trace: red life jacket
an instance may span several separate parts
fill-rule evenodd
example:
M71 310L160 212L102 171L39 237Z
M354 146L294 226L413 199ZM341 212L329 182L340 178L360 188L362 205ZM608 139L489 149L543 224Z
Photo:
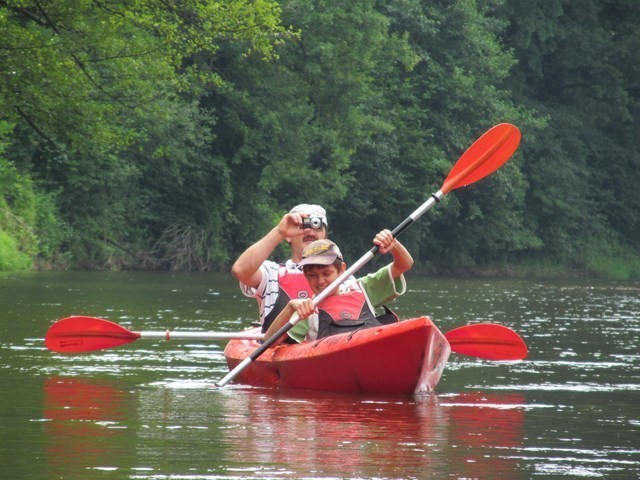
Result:
M383 325L376 317L375 312L371 309L364 292L360 290L352 290L338 295L332 295L326 298L318 307L319 312L318 319L318 334L317 338L321 338L341 333L349 332L364 328L368 328Z
M294 271L289 270L281 263L278 274L278 296L269 314L265 316L261 331L265 333L279 314L286 306L291 299L303 299L312 297L312 292L301 268Z

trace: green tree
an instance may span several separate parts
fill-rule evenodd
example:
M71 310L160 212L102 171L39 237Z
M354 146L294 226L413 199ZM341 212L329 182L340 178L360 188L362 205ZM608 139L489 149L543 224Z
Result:
M388 33L388 20L375 7L375 1L360 0L352 2L324 1L282 1L282 22L301 32L298 38L277 48L278 58L266 64L231 52L217 68L226 70L233 88L210 100L224 111L216 127L216 152L231 159L235 224L233 234L235 253L242 250L292 206L302 202L318 202L330 209L350 193L354 179L350 167L353 154L373 135L390 127L376 106L382 93L375 86L378 71L389 68L388 61L398 65L410 65L416 61L405 40ZM340 235L340 228L332 228L332 234Z
M406 35L420 60L413 70L387 69L377 80L384 99L378 106L379 112L394 128L373 138L369 145L360 149L352 162L357 178L353 194L346 199L342 211L354 206L370 232L396 225L439 188L454 162L476 138L494 124L506 121L514 122L525 131L541 127L530 112L514 104L504 84L515 61L512 54L500 44L500 36L507 25L491 8L492 2L421 2L409 0L385 4L381 8L391 20L392 32L399 36ZM527 183L520 169L521 157L517 154L515 159L482 183L456 192L446 199L446 206L435 209L408 232L404 241L417 259L416 269L445 268L452 265L472 265L485 263L539 245L535 232L520 214L523 210ZM344 228L353 230L350 238L362 237L361 252L370 239L356 232L356 226L345 219Z
M133 251L154 244L149 232L139 229L141 218L174 218L180 212L162 212L149 202L168 195L169 191L144 191L146 175L175 177L192 166L192 158L206 156L206 149L185 139L182 145L175 135L163 137L164 132L185 129L194 133L208 120L195 101L204 88L222 88L224 80L217 72L201 67L215 57L222 42L235 42L244 51L262 57L270 57L273 46L288 34L279 23L279 6L270 0L215 2L192 0L171 4L157 0L142 2L137 0L96 2L88 0L50 1L8 0L0 2L0 91L3 117L16 124L14 141L6 156L19 170L29 171L46 190L61 192L57 197L60 215L73 227L70 247L80 264L111 266L145 260ZM166 158L184 149L192 154ZM161 182L145 184L160 188ZM210 196L195 201L211 200Z
M640 172L639 137L637 133L640 56L640 11L636 2L625 0L609 1L593 0L577 3L569 1L531 2L512 0L506 4L506 15L512 22L504 41L513 49L519 61L512 77L511 87L520 102L530 105L549 118L549 127L525 145L525 174L531 186L528 194L526 215L534 218L547 255L569 260L570 265L589 268L588 252L594 249L611 258L619 255L621 244L634 245L637 256L640 202L635 186Z
M456 159L483 131L500 122L514 122L524 133L521 147L509 163L480 183L456 191L407 233L403 239L417 260L416 269L439 271L523 262L550 262L630 277L637 271L640 199L636 192L640 162L637 128L640 92L640 11L633 0L529 2L521 0L455 0L378 2L374 0L184 1L0 0L0 144L0 201L3 250L90 268L153 268L200 270L223 267L296 202L321 202L331 213L331 233L351 259L369 248L372 235L381 228L395 226L440 185Z

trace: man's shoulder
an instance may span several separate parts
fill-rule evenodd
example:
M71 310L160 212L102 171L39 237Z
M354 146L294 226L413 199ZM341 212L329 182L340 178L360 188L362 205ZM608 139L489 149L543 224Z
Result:
M280 264L271 260L265 260L260 267L266 270L278 269L280 268Z

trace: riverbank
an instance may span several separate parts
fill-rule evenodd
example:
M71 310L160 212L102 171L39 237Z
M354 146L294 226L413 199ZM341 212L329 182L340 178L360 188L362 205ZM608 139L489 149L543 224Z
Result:
M417 261L413 268L412 273L429 276L452 276L466 278L567 278L598 278L611 280L628 281L640 280L640 254L630 247L608 245L607 248L594 248L588 249L572 258L562 259L540 256L528 256L520 259L501 262L444 265ZM21 261L7 261L15 258L15 250L4 249L0 248L0 272L13 271L74 271L163 271L160 269L140 267L138 263L128 263L121 259L93 265L84 262L81 266L74 262L71 254L58 255L55 259L47 259L40 257L30 259L24 254L20 257ZM200 268L196 271L229 272L229 266L221 268ZM145 266L151 265L148 261Z
M616 257L594 256L582 261L580 266L576 266L576 262L563 262L551 259L529 259L517 262L507 262L484 265L462 266L453 266L445 268L422 269L418 267L412 270L418 273L433 276L452 276L466 278L545 278L549 279L596 278L608 280L629 281L635 281L640 280L640 256L629 254Z
M411 274L434 277L484 278L493 279L503 278L526 279L572 279L595 278L605 280L630 281L640 281L640 258L628 260L612 259L607 262L601 262L590 269L573 267L549 260L544 261L496 264L480 266L453 266L445 268L423 268L419 266L412 269ZM44 262L40 262L30 268L7 270L0 269L0 272L13 271L124 271L149 272L157 272L162 270L148 269L115 269L93 268L60 268ZM217 273L226 273L230 270L210 270Z

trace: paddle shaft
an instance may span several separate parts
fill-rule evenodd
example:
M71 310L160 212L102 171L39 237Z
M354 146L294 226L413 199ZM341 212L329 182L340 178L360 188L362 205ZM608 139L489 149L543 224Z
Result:
M264 337L262 333L234 332L172 332L168 330L164 331L149 331L134 332L132 333L139 335L139 338L146 339L181 340L226 340L235 339L256 340L260 340Z
M79 315L58 320L49 328L45 336L45 346L51 350L63 353L78 353L116 347L141 339L182 340L228 340L232 339L255 340L261 340L263 335L254 331L228 332L206 332L198 331L172 332L168 330L158 331L132 331L114 322L99 318Z

